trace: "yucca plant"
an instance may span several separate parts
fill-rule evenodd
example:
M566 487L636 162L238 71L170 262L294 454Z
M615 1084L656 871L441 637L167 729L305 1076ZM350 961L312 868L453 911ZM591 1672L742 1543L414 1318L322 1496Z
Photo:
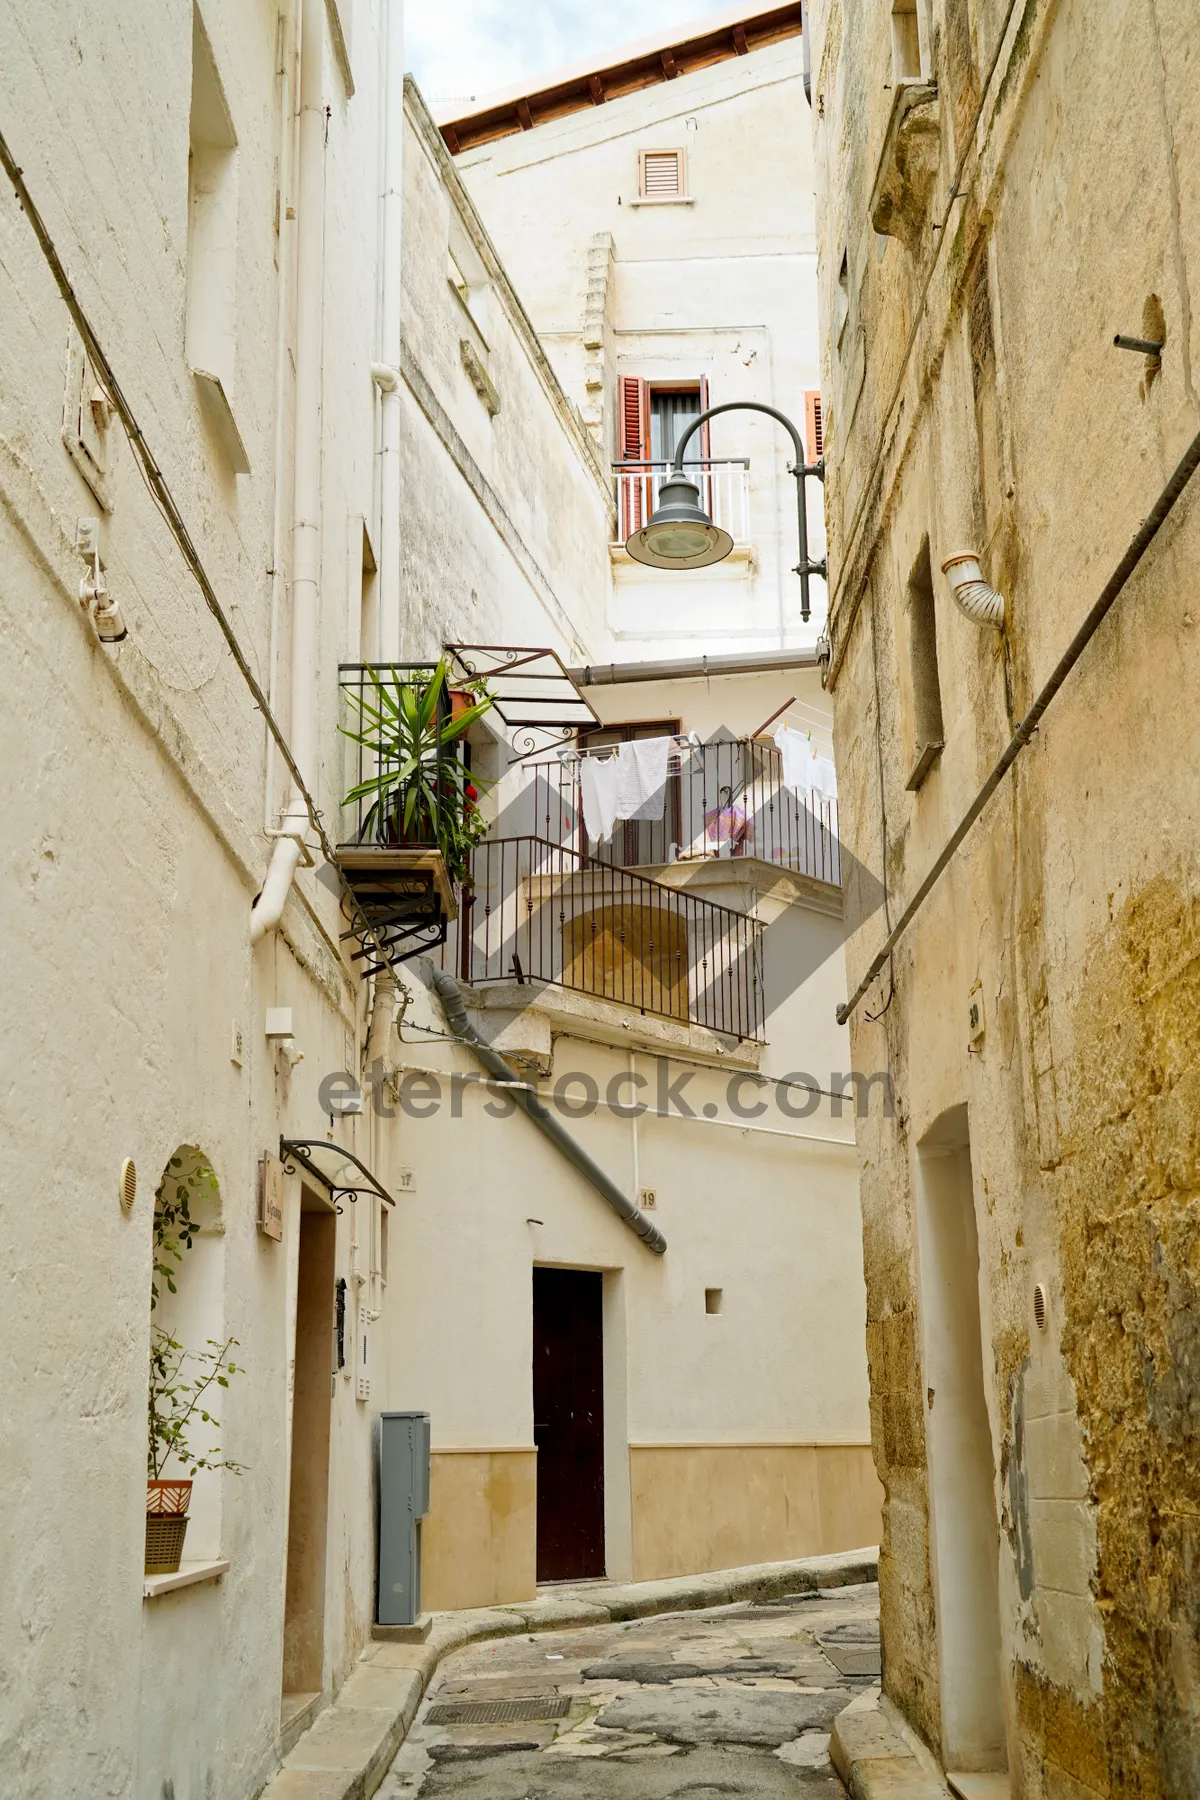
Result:
M432 844L442 852L451 880L461 882L469 877L470 851L486 828L477 804L478 791L453 747L494 702L480 682L464 683L476 698L454 717L441 704L450 671L443 658L424 682L403 682L389 671L367 667L365 686L348 694L357 716L352 725L339 727L343 734L371 755L375 771L344 796L344 805L371 801L360 819L359 840L390 844Z

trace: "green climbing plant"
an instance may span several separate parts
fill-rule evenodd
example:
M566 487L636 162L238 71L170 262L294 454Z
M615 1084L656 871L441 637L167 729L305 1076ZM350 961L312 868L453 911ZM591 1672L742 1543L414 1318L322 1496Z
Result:
M159 1479L171 1457L192 1477L202 1469L225 1469L240 1475L244 1467L223 1456L218 1447L195 1452L188 1435L198 1423L219 1431L221 1422L210 1411L213 1388L228 1388L230 1377L246 1371L229 1357L238 1340L230 1336L223 1343L210 1339L203 1351L189 1351L161 1323L151 1320L148 1420L148 1479ZM176 1277L200 1227L192 1209L208 1192L219 1192L216 1174L203 1156L174 1155L169 1161L155 1195L151 1297L152 1314L164 1292L177 1293Z

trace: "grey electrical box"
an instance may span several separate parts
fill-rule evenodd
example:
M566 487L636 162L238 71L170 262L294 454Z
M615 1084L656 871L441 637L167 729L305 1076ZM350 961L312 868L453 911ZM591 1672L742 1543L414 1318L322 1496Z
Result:
M381 1625L414 1625L421 1610L420 1521L429 1511L430 1452L430 1415L424 1412L387 1412L380 1414L379 1536L377 1623Z

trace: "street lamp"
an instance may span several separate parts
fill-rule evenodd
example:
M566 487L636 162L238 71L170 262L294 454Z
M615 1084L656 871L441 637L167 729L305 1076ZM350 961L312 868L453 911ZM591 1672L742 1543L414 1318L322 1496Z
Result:
M730 410L749 410L767 414L785 427L794 442L795 460L789 467L797 482L799 561L794 570L801 579L801 619L810 619L809 575L827 576L827 562L810 560L808 548L805 479L811 476L824 480L824 459L808 466L802 440L796 426L784 414L765 404L747 401L726 403L703 412L685 431L676 446L672 468L660 491L658 503L648 522L630 534L625 547L631 558L651 568L692 569L708 566L726 558L734 546L732 536L714 523L701 506L699 487L683 470L684 452L689 441L707 420Z

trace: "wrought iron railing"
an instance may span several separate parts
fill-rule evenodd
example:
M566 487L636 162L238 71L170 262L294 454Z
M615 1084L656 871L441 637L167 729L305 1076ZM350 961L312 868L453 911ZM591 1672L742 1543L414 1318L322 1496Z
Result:
M459 702L446 683L440 688L427 730L418 733L404 716L407 699L419 706L428 693L437 664L340 664L340 741L344 748L342 794L355 797L343 800L339 836L340 845L440 849L453 840L463 807L462 781L456 776L461 747L444 739L445 730ZM403 771L414 762L418 765L405 776Z
M697 1025L740 1040L761 1038L764 1019L761 926L756 919L683 890L584 856L564 844L529 836L484 840L472 853L472 880L459 891L458 917L442 950L443 966L467 983L550 983L653 1015Z
M685 471L700 489L700 503L714 523L727 531L737 544L749 541L749 462L745 459L707 459L685 462ZM618 515L618 542L623 544L633 532L646 523L657 504L660 489L672 466L669 461L625 461L613 465Z
M729 740L700 744L676 739L669 754L661 819L617 821L607 843L590 840L584 820L581 786L584 757L613 754L612 746L525 764L523 790L506 806L505 817L516 829L568 847L588 859L626 868L657 868L684 858L756 858L836 886L841 882L837 800L812 790L794 791L783 782L780 750L770 740Z

